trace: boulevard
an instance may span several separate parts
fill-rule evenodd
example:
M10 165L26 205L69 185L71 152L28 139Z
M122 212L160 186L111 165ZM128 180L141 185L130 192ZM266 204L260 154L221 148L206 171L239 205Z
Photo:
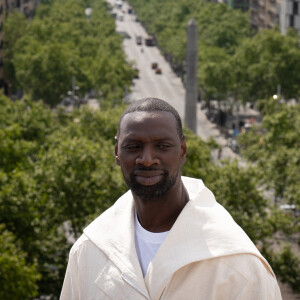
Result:
M169 64L165 59L157 46L145 46L144 39L149 35L141 23L136 21L137 16L133 13L129 14L127 9L131 8L127 2L123 1L121 8L117 8L116 3L120 1L108 0L111 5L116 16L116 31L125 36L123 43L123 49L127 56L129 62L132 62L139 72L139 78L134 79L130 93L124 96L127 103L141 98L150 97L155 97L160 98L168 102L175 107L183 121L185 118L185 89L181 79L174 73ZM222 154L221 158L239 158L239 156L228 147L226 139L221 135L215 124L211 123L207 118L203 111L200 107L200 103L197 103L197 134L203 139L207 141L211 137L215 139L222 149ZM162 74L157 74L151 67L151 63L157 63L162 70ZM136 40L137 35L142 37L142 45L137 45ZM217 159L218 155L218 149L212 152L213 159Z

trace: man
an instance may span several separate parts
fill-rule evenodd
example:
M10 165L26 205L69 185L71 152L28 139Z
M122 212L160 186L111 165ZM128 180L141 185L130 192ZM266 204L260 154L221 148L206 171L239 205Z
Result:
M186 158L187 147L179 115L173 107L160 99L150 98L140 100L130 105L121 117L116 138L115 154L116 162L121 168L124 179L130 190L117 200L115 204L87 227L83 234L71 249L66 275L61 295L61 300L118 299L134 300L183 299L195 300L226 299L244 299L266 300L281 299L280 291L271 267L240 227L233 220L226 210L216 202L212 193L206 188L201 180L181 176L181 170Z

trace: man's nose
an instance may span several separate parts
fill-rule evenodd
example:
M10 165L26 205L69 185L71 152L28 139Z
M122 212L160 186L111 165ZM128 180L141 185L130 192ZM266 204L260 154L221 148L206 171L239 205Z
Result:
M151 149L153 148L149 146L145 146L140 153L136 160L136 164L140 164L145 166L148 167L154 164L158 164L159 163L159 159L157 157L154 149Z

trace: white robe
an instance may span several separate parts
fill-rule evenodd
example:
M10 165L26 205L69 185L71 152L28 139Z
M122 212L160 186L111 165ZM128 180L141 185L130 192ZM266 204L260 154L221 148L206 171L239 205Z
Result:
M190 199L177 219L153 260L149 265L145 278L143 276L136 253L134 231L134 202L130 190L126 193L110 208L94 221L85 229L83 234L73 246L70 252L68 265L60 300L95 300L106 299L143 300L147 299L156 300L162 299L177 300L226 300L230 299L253 300L277 300L281 299L280 291L274 274L271 268L245 233L233 220L229 214L215 199L210 190L206 188L201 180L186 177L182 177L183 182L189 194Z

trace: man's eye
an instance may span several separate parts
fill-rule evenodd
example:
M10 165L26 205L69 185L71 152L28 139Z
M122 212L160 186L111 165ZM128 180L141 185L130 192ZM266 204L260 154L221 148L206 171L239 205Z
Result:
M132 151L140 149L140 145L136 144L132 144L130 145L126 145L124 148L124 149Z
M157 147L155 148L158 148L160 150L166 150L171 146L167 144L159 144L155 146Z

